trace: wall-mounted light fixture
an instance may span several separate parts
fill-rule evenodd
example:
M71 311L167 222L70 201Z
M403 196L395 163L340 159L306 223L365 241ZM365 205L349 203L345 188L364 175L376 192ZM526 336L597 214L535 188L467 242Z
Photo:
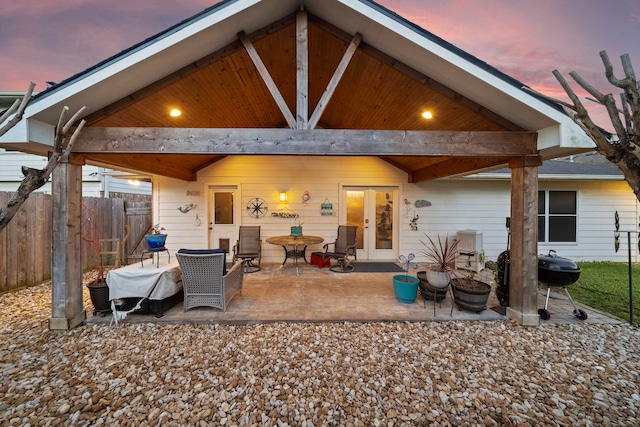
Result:
M284 190L279 193L279 200L282 202L286 202L287 200L287 194Z

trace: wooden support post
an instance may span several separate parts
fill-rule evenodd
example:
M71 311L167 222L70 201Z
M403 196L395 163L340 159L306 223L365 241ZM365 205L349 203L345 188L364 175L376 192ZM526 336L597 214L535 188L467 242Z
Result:
M81 249L82 245L81 225L82 203L82 165L85 159L71 155L67 161L61 161L52 174L53 223L52 236L52 315L49 321L49 329L54 330L67 330L79 325L87 318L83 306Z
M515 321L522 326L539 326L539 320L537 310L538 274L537 266L538 216L538 168L541 164L540 156L534 155L510 160L509 165L511 172L511 223L509 307L507 309L507 317Z

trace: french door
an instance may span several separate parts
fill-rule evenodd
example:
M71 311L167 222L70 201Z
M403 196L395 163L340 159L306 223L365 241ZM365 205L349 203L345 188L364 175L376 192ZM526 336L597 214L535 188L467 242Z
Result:
M397 203L394 203L398 196L398 187L364 187L346 186L342 188L346 210L346 224L359 226L357 235L358 245L357 256L358 260L397 259L398 234L394 222L398 215Z
M222 248L226 249L229 260L232 255L232 249L237 239L238 231L238 224L236 202L237 187L233 186L220 187L218 186L210 186L208 192L209 207L208 212L209 248Z

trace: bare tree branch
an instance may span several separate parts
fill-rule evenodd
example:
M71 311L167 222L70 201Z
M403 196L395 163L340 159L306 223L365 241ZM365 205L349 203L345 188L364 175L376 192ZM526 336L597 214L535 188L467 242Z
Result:
M6 207L0 209L0 232L6 227L32 192L43 186L48 180L51 174L61 161L65 161L68 157L72 150L74 143L85 124L85 119L80 122L71 135L69 133L74 123L86 107L80 108L63 126L62 124L68 112L69 108L65 106L62 111L55 132L53 151L44 169L38 169L22 167L24 177L18 189L11 197ZM29 91L20 104L17 115L0 130L6 132L20 121L14 121L16 117L22 117L23 112L30 100L34 85L32 84Z
M6 111L3 114L0 118L0 125L6 121L17 108L17 113L13 118L0 128L0 136L6 133L18 123L19 123L28 104L31 100L33 96L33 91L35 87L35 83L31 82L29 87L27 91L21 101L16 99L11 107Z
M575 110L575 109L573 105L541 93L527 86L522 86L521 88L523 91L531 93L536 95L537 96L559 105L563 107L569 108Z
M637 80L628 54L622 55L621 60L625 76L624 80L615 77L613 67L605 51L601 51L600 55L602 59L607 79L612 85L623 90L621 97L622 108L618 110L613 94L602 94L582 78L575 72L568 73L578 84L606 108L616 135L610 139L593 121L572 88L557 70L552 72L569 97L574 105L568 106L564 103L557 102L574 122L583 129L596 145L596 150L618 166L640 202L640 136L637 131L640 127L640 86ZM621 113L625 119L621 121Z

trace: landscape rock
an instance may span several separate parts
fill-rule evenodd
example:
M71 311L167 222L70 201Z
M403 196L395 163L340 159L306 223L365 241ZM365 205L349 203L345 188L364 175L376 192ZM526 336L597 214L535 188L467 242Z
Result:
M638 425L640 402L640 330L626 325L544 325L526 329L508 321L480 322L279 323L225 326L219 325L157 325L150 316L149 323L112 326L81 326L67 332L52 332L47 327L52 305L50 283L0 296L0 425L44 425L299 426L453 426L457 425L516 426L556 425L561 426ZM85 291L85 307L92 307Z

